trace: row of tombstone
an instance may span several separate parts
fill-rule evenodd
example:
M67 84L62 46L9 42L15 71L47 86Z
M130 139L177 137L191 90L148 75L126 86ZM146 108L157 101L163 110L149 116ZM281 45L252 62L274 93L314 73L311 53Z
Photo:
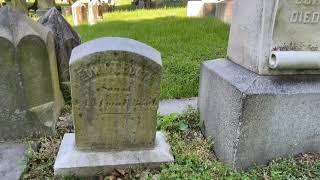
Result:
M50 9L37 23L8 5L0 9L0 64L0 142L0 154L3 159L14 158L11 156L7 157L2 151L3 147L7 150L8 145L28 137L39 137L54 133L58 117L64 105L64 101L60 87L61 83L70 81L72 110L75 134L65 134L54 167L55 177L70 176L92 176L109 173L116 168L142 167L153 168L159 167L161 164L173 161L173 157L165 137L162 133L156 131L157 111L159 104L162 63L160 52L149 46L134 40L123 38L103 38L80 44L79 36L55 8ZM2 173L8 161L1 161L0 166L0 171L4 178L13 179L20 178ZM16 171L16 167L9 170Z
M105 11L104 8L106 5L107 4L103 4L100 0L93 0L87 3L83 3L82 1L78 0L71 6L72 10L72 12L73 22L75 26L86 24L90 23L88 24L92 25L95 24L99 21L102 21L103 19L103 12Z
M213 16L227 23L231 23L232 17L232 12L233 8L234 0L203 0L201 1L188 1L187 8L187 16L190 17L204 17Z

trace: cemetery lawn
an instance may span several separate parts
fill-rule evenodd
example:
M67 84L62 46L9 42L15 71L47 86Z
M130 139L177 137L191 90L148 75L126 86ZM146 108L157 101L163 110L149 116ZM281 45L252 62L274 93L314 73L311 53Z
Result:
M158 118L158 129L165 133L168 140L171 146L175 160L172 164L163 165L161 169L157 170L123 170L117 169L110 176L104 177L97 177L96 179L163 179L188 179L192 180L197 179L205 180L218 179L262 179L266 180L273 179L318 179L320 176L320 154L306 154L293 158L276 160L271 162L266 166L254 167L246 171L235 171L216 159L212 152L214 144L203 137L200 130L200 122L198 112L194 110L190 110L181 115L174 114ZM63 134L67 132L73 132L72 123L69 106L58 120L57 135L53 137L43 137L39 145L39 150L35 151L29 148L28 155L30 161L27 166L27 170L23 176L23 179L53 179L53 168L54 160L58 150ZM69 177L64 178L70 180L86 179L87 178Z
M75 27L76 31L80 34L83 42L92 40L96 38L107 36L120 37L128 37L140 41L149 45L161 52L163 63L163 75L161 85L161 99L193 97L198 95L200 67L201 62L208 60L225 57L226 53L228 37L229 26L213 18L186 18L186 7L175 7L171 8L144 10L121 10L110 13L104 14L104 21L93 26L86 25ZM121 6L125 7L125 3L121 1ZM71 22L71 17L68 17L69 22Z

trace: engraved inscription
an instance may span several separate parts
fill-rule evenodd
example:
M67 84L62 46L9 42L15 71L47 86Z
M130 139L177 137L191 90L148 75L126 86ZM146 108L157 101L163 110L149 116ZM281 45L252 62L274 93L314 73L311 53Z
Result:
M319 24L320 22L320 11L304 10L307 9L305 8L310 9L310 7L315 7L320 5L320 0L295 0L295 4L299 10L295 10L290 13L289 21L290 23L307 24Z
M115 113L129 113L138 110L156 110L158 106L157 102L157 98L151 96L154 94L149 94L147 93L154 82L154 75L155 73L138 63L123 61L112 61L104 64L91 64L85 69L78 69L77 74L81 79L84 86L90 86L90 83L94 82L96 95L95 99L97 99L96 105L98 109L97 114ZM91 108L90 104L94 101L90 98L86 98L84 103L87 108ZM145 92L146 94L137 95L140 92Z

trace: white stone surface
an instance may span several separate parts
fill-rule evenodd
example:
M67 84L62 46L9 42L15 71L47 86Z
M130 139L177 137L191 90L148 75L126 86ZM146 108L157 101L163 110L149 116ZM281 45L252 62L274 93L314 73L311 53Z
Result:
M136 53L145 57L149 58L159 64L162 65L161 55L160 52L153 48L143 43L136 41L132 39L116 37L103 37L105 38L101 38L86 42L79 46L73 49L69 64L73 64L76 60L93 53L105 51L126 51Z
M88 21L90 25L94 25L95 24L99 21L103 20L102 3L98 0L93 0L88 3Z
M170 147L166 140L165 136L161 132L157 132L156 139L156 143L154 148L148 149L142 149L119 151L100 152L84 151L78 151L75 147L75 134L65 134L59 150L58 156L57 156L54 167L54 171L55 177L68 176L72 175L79 176L92 176L102 174L106 174L110 173L113 169L118 168L122 168L120 169L139 167L155 168L160 167L161 164L174 161Z
M75 26L86 24L87 24L88 20L87 17L87 9L86 5L79 0L77 1L73 4L72 4L71 8L72 10L73 22Z
M0 143L0 179L3 180L19 180L26 166L25 155L26 147L24 144L10 143Z
M190 17L202 17L203 15L203 10L204 2L200 1L188 1L187 6L187 16Z
M164 100L160 101L158 112L161 115L169 115L174 113L178 113L178 114L182 113L188 109L190 107L196 109L197 109L197 97L192 97L194 98L182 99L174 99Z
M319 29L320 17L320 3L317 1L269 0L236 0L234 5L233 16L230 34L228 52L228 58L240 65L250 70L263 75L300 74L320 74L320 70L312 70L308 69L304 70L279 70L269 68L269 59L272 51L319 51L320 45L320 33Z

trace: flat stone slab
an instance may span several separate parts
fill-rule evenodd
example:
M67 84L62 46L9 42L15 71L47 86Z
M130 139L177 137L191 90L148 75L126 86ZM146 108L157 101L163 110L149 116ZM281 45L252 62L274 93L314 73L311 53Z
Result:
M0 143L0 179L7 180L16 180L20 179L21 176L25 169L26 165L25 157L26 145L22 144L14 143Z
M191 97L193 98L183 99L176 99L164 100L160 101L158 112L161 115L169 115L173 113L182 113L188 109L188 107L190 107L196 109L197 109L197 97Z
M157 132L156 137L155 147L150 149L133 150L117 151L101 152L85 151L80 151L75 148L75 134L65 134L59 150L58 156L57 156L54 167L54 171L55 177L72 176L77 176L84 177L100 175L107 174L111 172L115 169L122 169L142 167L153 168L157 168L164 163L171 162L175 159L172 157L170 146L167 142L165 136L161 132Z

